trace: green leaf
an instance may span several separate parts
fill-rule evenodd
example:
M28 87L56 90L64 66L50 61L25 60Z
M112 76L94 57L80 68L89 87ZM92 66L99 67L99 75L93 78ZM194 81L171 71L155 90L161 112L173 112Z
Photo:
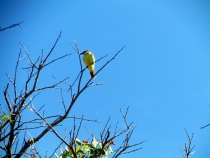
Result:
M101 149L102 147L102 143L100 141L98 144Z
M4 122L10 119L10 118L7 114L3 114L0 119Z
M69 153L64 152L62 155L62 158L67 158L68 154Z
M79 140L80 139L75 138L75 142L79 145L80 145L80 146L84 144L84 143Z

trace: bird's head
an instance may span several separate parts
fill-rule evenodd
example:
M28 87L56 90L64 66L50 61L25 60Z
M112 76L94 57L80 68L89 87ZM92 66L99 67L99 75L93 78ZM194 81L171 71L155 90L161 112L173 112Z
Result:
M82 55L83 55L89 52L89 50L86 50L81 53L79 54Z

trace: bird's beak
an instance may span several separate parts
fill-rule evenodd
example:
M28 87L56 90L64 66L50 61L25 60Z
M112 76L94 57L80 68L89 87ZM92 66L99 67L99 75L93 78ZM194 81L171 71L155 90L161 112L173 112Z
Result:
M81 53L80 54L80 55L84 55L85 51Z

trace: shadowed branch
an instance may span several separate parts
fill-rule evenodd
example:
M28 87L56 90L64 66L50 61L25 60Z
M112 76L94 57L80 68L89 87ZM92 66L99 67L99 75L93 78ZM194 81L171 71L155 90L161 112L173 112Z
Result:
M20 24L24 22L23 20L22 22L20 22L16 24L14 24L8 27L2 28L0 28L0 31L4 31L11 28L18 26L21 27L22 31L23 29Z

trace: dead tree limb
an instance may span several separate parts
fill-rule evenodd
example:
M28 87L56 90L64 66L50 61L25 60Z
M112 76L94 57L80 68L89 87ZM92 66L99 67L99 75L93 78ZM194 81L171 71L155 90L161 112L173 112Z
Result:
M12 28L18 26L22 28L20 29L23 29L20 24L24 22L23 20L22 22L20 22L16 24L14 24L8 27L2 28L0 28L0 31L4 31L4 30Z

